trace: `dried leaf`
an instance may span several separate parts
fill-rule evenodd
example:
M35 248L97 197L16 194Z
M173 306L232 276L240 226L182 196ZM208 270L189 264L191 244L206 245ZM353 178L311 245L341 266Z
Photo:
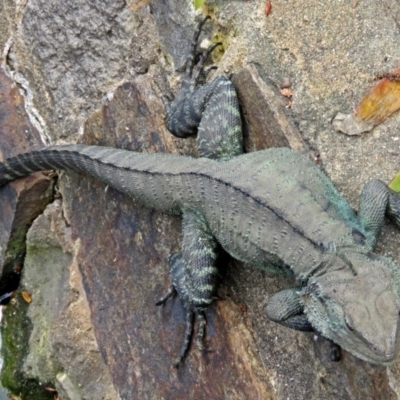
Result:
M30 294L26 291L22 291L21 293L22 297L27 304L28 302L28 304L32 302L32 298Z
M337 130L349 135L357 135L370 130L384 121L392 114L400 109L400 67L395 70L380 77L380 81L364 96L356 108L355 112L351 114L344 114L339 112L335 117L332 122Z
M130 6L131 11L135 11L140 8L146 5L151 1L149 0L139 0L135 2L133 2Z
M281 89L280 91L282 95L288 98L291 98L292 96L292 90L289 88L283 88L285 89Z
M355 115L358 120L366 121L375 126L381 123L388 118L391 114L400 109L400 67L391 73L384 75L382 78L360 102L356 110Z

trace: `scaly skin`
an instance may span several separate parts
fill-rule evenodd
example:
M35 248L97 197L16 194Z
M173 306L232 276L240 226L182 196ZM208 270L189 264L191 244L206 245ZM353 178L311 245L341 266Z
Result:
M269 318L294 329L316 331L362 359L379 364L387 364L395 360L398 352L398 318L400 307L400 288L399 267L393 261L372 252L386 213L400 225L400 197L380 181L370 181L362 192L358 216L337 191L329 179L309 160L287 148L276 148L242 155L241 121L235 90L227 78L219 77L210 83L196 87L205 56L196 64L192 55L189 60L182 88L171 105L167 105L168 126L177 136L184 137L197 133L200 159L162 154L142 154L116 149L82 145L54 146L14 157L0 164L0 185L35 171L51 169L73 170L92 176L151 207L168 213L181 214L183 219L183 233L182 252L170 257L171 288L157 304L163 304L174 292L178 293L187 311L187 321L185 339L175 365L180 363L189 346L194 313L199 319L198 342L201 346L205 323L203 311L214 301L217 280L216 251L217 241L234 258L266 270L282 270L293 274L299 284L296 288L283 291L273 295L266 310ZM193 54L197 47L201 24L193 40Z

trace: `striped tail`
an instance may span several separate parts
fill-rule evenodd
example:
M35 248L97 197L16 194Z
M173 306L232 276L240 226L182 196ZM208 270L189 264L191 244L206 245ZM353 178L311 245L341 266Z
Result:
M26 176L34 172L57 169L77 171L78 172L88 173L87 168L84 167L83 163L85 156L80 152L89 146L77 145L71 145L69 146L51 146L43 149L21 154L7 159L0 164L0 187L13 180Z
M202 161L188 157L165 154L147 154L106 147L81 145L67 145L63 146L51 146L44 149L18 155L0 163L0 186L20 177L28 175L34 172L55 169L79 172L96 178L114 188L140 201L149 207L171 213L179 213L182 206L179 200L185 198L185 176L191 171L195 171L205 163L209 164L210 160Z

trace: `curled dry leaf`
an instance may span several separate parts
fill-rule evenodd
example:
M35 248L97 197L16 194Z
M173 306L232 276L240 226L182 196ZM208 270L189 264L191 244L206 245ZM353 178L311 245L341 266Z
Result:
M282 89L289 88L291 87L291 83L289 78L288 77L284 77L281 83L280 88Z
M286 108L291 108L292 104L292 92L291 88L282 88L280 91L280 92L283 96L288 98L289 100L286 106Z

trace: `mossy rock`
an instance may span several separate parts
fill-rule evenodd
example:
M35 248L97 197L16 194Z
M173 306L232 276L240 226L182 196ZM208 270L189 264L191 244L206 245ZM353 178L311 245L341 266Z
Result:
M3 319L1 328L2 342L1 353L4 361L4 365L0 377L2 385L12 393L22 398L20 399L50 400L54 400L54 392L50 392L44 389L47 386L55 387L53 385L35 380L26 376L22 371L23 364L28 350L28 341L32 327L29 319L26 314L29 305L23 299L19 290L9 306L6 307L3 313Z

